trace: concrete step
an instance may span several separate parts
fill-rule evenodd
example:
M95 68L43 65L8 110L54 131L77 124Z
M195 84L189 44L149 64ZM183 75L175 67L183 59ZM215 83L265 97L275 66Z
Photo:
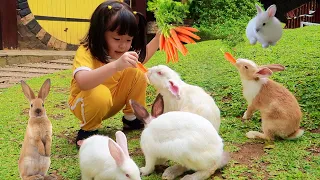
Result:
M43 61L44 62L32 63L19 64L11 65L7 65L3 67L0 67L0 93L2 93L4 88L5 89L14 85L15 84L20 83L21 80L26 80L30 78L37 77L63 70L71 69L72 67L72 59L67 59L63 58L65 59L54 59Z

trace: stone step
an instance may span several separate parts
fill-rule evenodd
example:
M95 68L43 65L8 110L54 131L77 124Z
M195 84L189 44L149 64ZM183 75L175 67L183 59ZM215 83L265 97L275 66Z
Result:
M20 77L27 78L38 77L43 75L45 74L30 73L14 72L0 72L0 77Z
M35 73L44 74L53 73L57 71L59 70L50 69L46 69L32 68L28 68L24 67L26 68L18 67L6 67L4 68L0 68L0 72L18 72Z
M70 69L73 67L70 65L63 65L59 64L47 63L38 63L34 64L19 64L16 66L21 67L26 67L37 68L52 69L65 70Z
M72 65L73 63L73 61L69 59L60 59L56 60L51 60L45 61L49 63L54 63L63 64Z

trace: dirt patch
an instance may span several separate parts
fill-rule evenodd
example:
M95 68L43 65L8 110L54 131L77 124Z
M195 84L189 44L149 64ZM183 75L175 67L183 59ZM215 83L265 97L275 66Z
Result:
M250 169L255 169L259 171L257 172L263 172L264 176L264 179L268 179L268 172L266 171L268 164L269 163L260 163L258 164L253 162L259 159L264 155L265 155L264 146L266 146L262 143L244 143L246 144L239 145L240 150L236 152L230 153L230 155L231 159L237 161L239 164L247 166ZM249 172L247 172L245 173L241 175L247 177L250 179L252 179L252 174Z
M320 154L320 147L318 147L314 145L306 150L310 151L308 152L311 152L313 156L319 156Z
M309 131L312 133L318 133L319 135L320 131L320 127L317 127L319 128Z
M135 149L134 151L130 152L129 153L131 157L136 156L143 156L144 155L142 150L139 148Z
M248 165L250 165L252 161L253 161L260 158L261 157L265 154L264 149L264 144L258 143L260 144L254 143L247 143L245 144L237 146L241 149L240 150L236 152L230 153L231 159L235 160L241 164Z
M20 114L21 115L28 115L29 113L29 108L25 108L25 110L24 108Z
M226 96L222 97L222 102L230 102L232 99L232 95L230 93Z
M60 104L55 104L54 106L55 108L59 108L63 110L69 107L68 106L68 105L66 101L62 101L64 102L60 102Z
M57 136L57 137L66 139L68 142L68 143L73 145L75 144L75 140L77 135L77 131L75 132L70 132L72 133L64 131L63 132L55 136Z
M50 119L56 120L60 120L64 118L65 116L61 114L56 114L52 115L49 115Z
M54 90L56 93L60 93L65 94L69 93L69 89L67 88L55 88L55 90ZM61 78L65 78L63 75Z

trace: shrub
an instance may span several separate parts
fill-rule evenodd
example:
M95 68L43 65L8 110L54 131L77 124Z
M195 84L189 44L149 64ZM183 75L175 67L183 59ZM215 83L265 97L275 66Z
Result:
M194 26L198 27L201 31L199 35L201 36L203 40L214 39L224 39L229 45L233 46L237 43L243 40L243 35L245 31L246 26L249 20L256 15L256 11L255 4L261 4L256 0L208 0L204 1L200 0L193 0L190 5L190 12L189 17L194 20Z

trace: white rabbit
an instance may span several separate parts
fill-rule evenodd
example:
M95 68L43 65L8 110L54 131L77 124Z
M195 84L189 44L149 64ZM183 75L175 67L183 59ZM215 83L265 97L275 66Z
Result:
M128 152L127 141L126 137L124 133L119 130L116 134L116 139L117 143L110 138L106 136L94 135L88 138L83 141L80 147L79 157L80 165L82 180L104 180L108 179L117 180L141 180L139 169L135 163L130 157Z
M164 179L173 179L182 174L188 170L192 170L197 171L193 174L184 176L182 180L191 179L202 180L210 177L218 169L226 165L229 159L228 154L223 151L223 141L211 123L201 116L190 112L173 111L163 114L163 100L160 94L155 101L152 108L152 117L145 108L133 100L129 100L136 116L145 122L145 128L141 135L141 148L144 154L146 163L145 166L140 169L142 175L148 175L153 172L156 164L162 163L167 160L171 160L179 164L167 168L161 177Z
M276 5L271 5L267 10L267 11L262 10L260 6L256 4L257 14L254 18L250 20L247 26L246 31L246 35L250 42L250 44L254 44L258 41L261 43L263 48L267 48L270 45L275 45L282 35L282 27L280 21L275 17L276 11Z
M210 121L219 133L220 121L220 111L215 102L214 99L201 88L197 86L188 84L181 80L180 76L173 70L167 66L163 65L159 65L148 69L147 75L150 82L157 90L163 97L164 103L164 113L171 111L184 111L194 113L202 116L206 119Z

